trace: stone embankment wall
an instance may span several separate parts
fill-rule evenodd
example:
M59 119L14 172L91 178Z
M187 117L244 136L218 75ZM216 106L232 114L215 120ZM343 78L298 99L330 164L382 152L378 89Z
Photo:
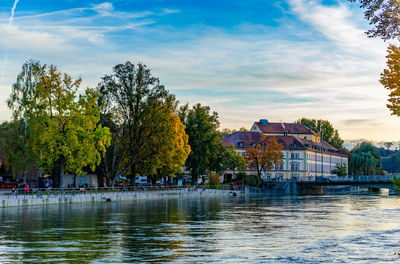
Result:
M52 204L60 204L84 202L113 201L133 200L150 199L184 198L193 197L203 197L240 195L241 191L230 191L224 190L200 189L194 190L188 189L183 189L179 190L153 191L129 192L123 192L87 193L82 193L71 195L53 195L49 196L45 195L41 196L5 195L0 195L0 208L15 206L34 206Z

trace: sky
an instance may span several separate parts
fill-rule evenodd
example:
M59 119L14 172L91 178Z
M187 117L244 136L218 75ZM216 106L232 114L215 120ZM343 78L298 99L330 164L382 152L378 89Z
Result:
M346 0L223 0L216 1L154 0L85 1L71 0L44 1L32 0L2 0L0 6L0 121L9 120L11 115L6 104L12 85L26 60L34 59L46 64L55 64L59 70L84 80L80 88L96 87L103 75L112 73L113 66L127 61L144 63L168 90L182 103L194 104L199 102L210 107L219 114L221 128L237 129L241 127L250 128L253 122L266 118L271 122L291 122L303 117L329 120L345 140L364 139L382 141L398 141L400 129L400 117L392 116L386 107L388 93L379 82L380 74L385 67L387 43L379 39L368 38L364 33L369 27L359 6Z

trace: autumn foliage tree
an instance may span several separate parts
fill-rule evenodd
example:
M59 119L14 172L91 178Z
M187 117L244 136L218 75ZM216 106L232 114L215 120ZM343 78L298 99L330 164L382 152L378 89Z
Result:
M153 107L152 111L149 111L148 121L148 125L144 134L142 135L147 138L146 143L138 152L137 161L137 171L140 173L151 176L154 181L164 176L172 176L182 172L182 166L185 162L191 150L190 146L188 144L188 136L185 132L184 127L179 117L172 112L168 107L161 105Z
M283 161L282 145L278 143L277 139L275 137L271 137L267 138L265 135L261 135L259 142L254 146L249 148L246 153L246 157L247 163L250 168L256 168L258 177L261 181L261 172L273 169L276 164L281 164Z
M392 115L400 116L400 49L394 45L390 45L388 49L388 55L386 56L387 60L387 69L384 69L383 73L381 73L381 77L380 82L386 89L390 91L389 96L388 102L387 106L391 112Z
M364 15L365 17L373 27L373 28L366 32L369 37L379 37L386 41L392 39L400 39L400 4L398 0L348 0L351 2L359 2L361 8L365 9Z
M137 174L150 176L154 179L159 176L172 176L176 174L184 163L190 150L187 136L179 119L174 113L177 103L174 96L167 91L157 78L153 76L147 66L141 63L135 64L128 61L114 67L112 73L103 77L97 88L100 97L98 101L102 112L102 122L110 126L113 139L101 164L110 185L114 185L117 175L122 174L127 175L133 184Z

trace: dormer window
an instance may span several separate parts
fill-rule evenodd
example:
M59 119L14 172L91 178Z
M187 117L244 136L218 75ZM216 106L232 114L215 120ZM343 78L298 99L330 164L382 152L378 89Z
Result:
M252 142L250 145L253 147L256 147L257 145L257 143L256 142Z
M238 147L243 147L243 142L241 141L240 140L237 144Z

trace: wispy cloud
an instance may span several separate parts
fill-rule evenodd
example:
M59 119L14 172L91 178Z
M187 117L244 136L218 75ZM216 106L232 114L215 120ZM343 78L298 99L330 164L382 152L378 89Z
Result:
M20 0L14 0L14 2L13 6L11 10L11 14L9 20L9 25L12 25L15 12L15 10L19 1Z

